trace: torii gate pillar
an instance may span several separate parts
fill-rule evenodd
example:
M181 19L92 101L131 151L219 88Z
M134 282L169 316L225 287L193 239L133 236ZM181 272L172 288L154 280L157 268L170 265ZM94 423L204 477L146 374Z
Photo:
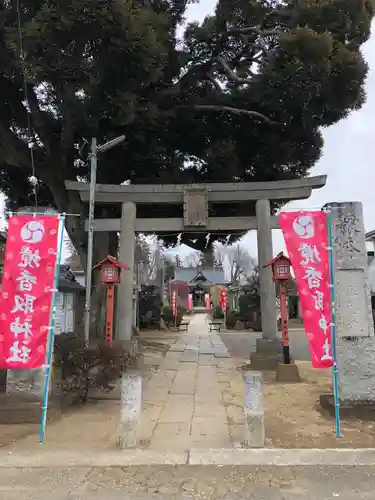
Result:
M276 298L275 285L272 276L272 268L263 268L273 257L272 231L271 222L270 201L266 199L256 201L257 231L258 261L259 267L260 289L262 326L262 337L266 340L275 340L277 337L277 327Z
M116 337L118 341L128 342L132 340L133 324L133 295L134 273L135 237L136 211L136 204L129 202L122 204L122 210L120 226L120 239L119 260L128 266L129 271L122 273L121 281L118 290L116 308Z
M256 203L257 231L258 258L260 287L261 311L262 337L256 340L256 352L251 354L251 366L255 369L259 370L268 369L276 369L277 364L281 350L281 345L280 340L277 335L277 322L276 299L275 285L273 281L271 268L264 267L273 257L272 231L270 203L269 199L258 199Z

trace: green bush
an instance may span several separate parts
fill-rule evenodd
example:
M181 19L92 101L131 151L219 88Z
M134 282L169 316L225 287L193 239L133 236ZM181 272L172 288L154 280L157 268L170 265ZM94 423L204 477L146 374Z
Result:
M108 392L114 388L116 382L129 364L129 356L123 347L120 342L115 342L111 345L107 345L103 340L99 343L95 345L86 346L84 340L79 336L73 333L56 336L54 340L54 368L59 375L59 381L62 395L66 396L70 395L70 402L83 404L87 401L89 389L94 388Z
M163 308L162 313L165 324L168 325L172 323L173 322L173 318L172 309L170 305L165 305Z
M222 319L224 318L224 314L222 309L221 306L218 306L214 308L212 314L213 319Z
M234 310L228 310L226 316L226 328L229 329L233 329L235 326L238 316L237 312Z
M175 319L174 319L171 306L168 305L163 307L163 318L166 325L170 327L175 325ZM177 310L176 325L178 328L181 324L183 317L185 313L185 309L181 307L178 307Z
M157 328L160 324L160 319L162 303L160 288L156 286L152 285L145 285L141 287L139 295L138 313L139 327L142 328Z

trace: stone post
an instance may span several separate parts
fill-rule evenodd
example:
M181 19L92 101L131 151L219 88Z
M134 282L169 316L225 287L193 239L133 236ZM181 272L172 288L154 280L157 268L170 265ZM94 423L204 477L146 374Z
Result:
M244 375L244 412L245 418L244 441L244 445L248 447L257 448L264 447L265 437L264 410L262 388L262 374L259 372L253 371L255 372L246 372Z
M134 273L135 237L136 207L135 203L123 203L122 210L120 231L120 240L119 261L129 267L128 271L123 270L121 273L121 282L118 289L116 312L116 334L117 340L130 344L132 338L133 324L133 295Z
M117 444L122 449L136 447L139 436L139 428L141 420L142 404L142 378L140 374L135 371L131 371L123 374L121 384L121 398L120 419Z
M330 207L334 239L333 245L335 268L335 291L338 369L340 390L340 399L349 403L362 402L375 402L375 341L368 276L367 252L365 242L365 235L362 206L361 202L344 202L342 203L329 203L324 207Z
M254 369L276 369L277 361L281 346L280 341L277 336L277 319L275 286L272 277L272 272L271 268L263 268L273 257L270 204L269 200L261 199L256 202L257 230L258 258L260 285L261 311L262 338L256 340L256 353L252 353L251 358L251 362Z

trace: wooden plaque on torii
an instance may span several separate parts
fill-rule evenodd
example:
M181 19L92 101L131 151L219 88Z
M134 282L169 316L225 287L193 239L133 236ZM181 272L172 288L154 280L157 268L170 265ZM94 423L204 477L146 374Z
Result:
M198 189L190 188L184 190L183 204L184 222L184 227L201 227L205 228L208 224L208 199L207 190L203 189Z

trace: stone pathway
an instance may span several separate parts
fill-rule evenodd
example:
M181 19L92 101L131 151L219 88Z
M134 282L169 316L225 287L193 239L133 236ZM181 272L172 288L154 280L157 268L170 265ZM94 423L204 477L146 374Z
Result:
M152 449L171 451L184 451L191 448L221 448L232 447L242 439L243 427L243 409L238 407L233 408L226 400L226 390L233 379L239 376L234 363L225 346L217 333L209 333L207 318L205 314L197 314L192 317L187 333L182 333L180 337L171 347L158 371L149 382L144 395L144 408L141 429L141 444Z

